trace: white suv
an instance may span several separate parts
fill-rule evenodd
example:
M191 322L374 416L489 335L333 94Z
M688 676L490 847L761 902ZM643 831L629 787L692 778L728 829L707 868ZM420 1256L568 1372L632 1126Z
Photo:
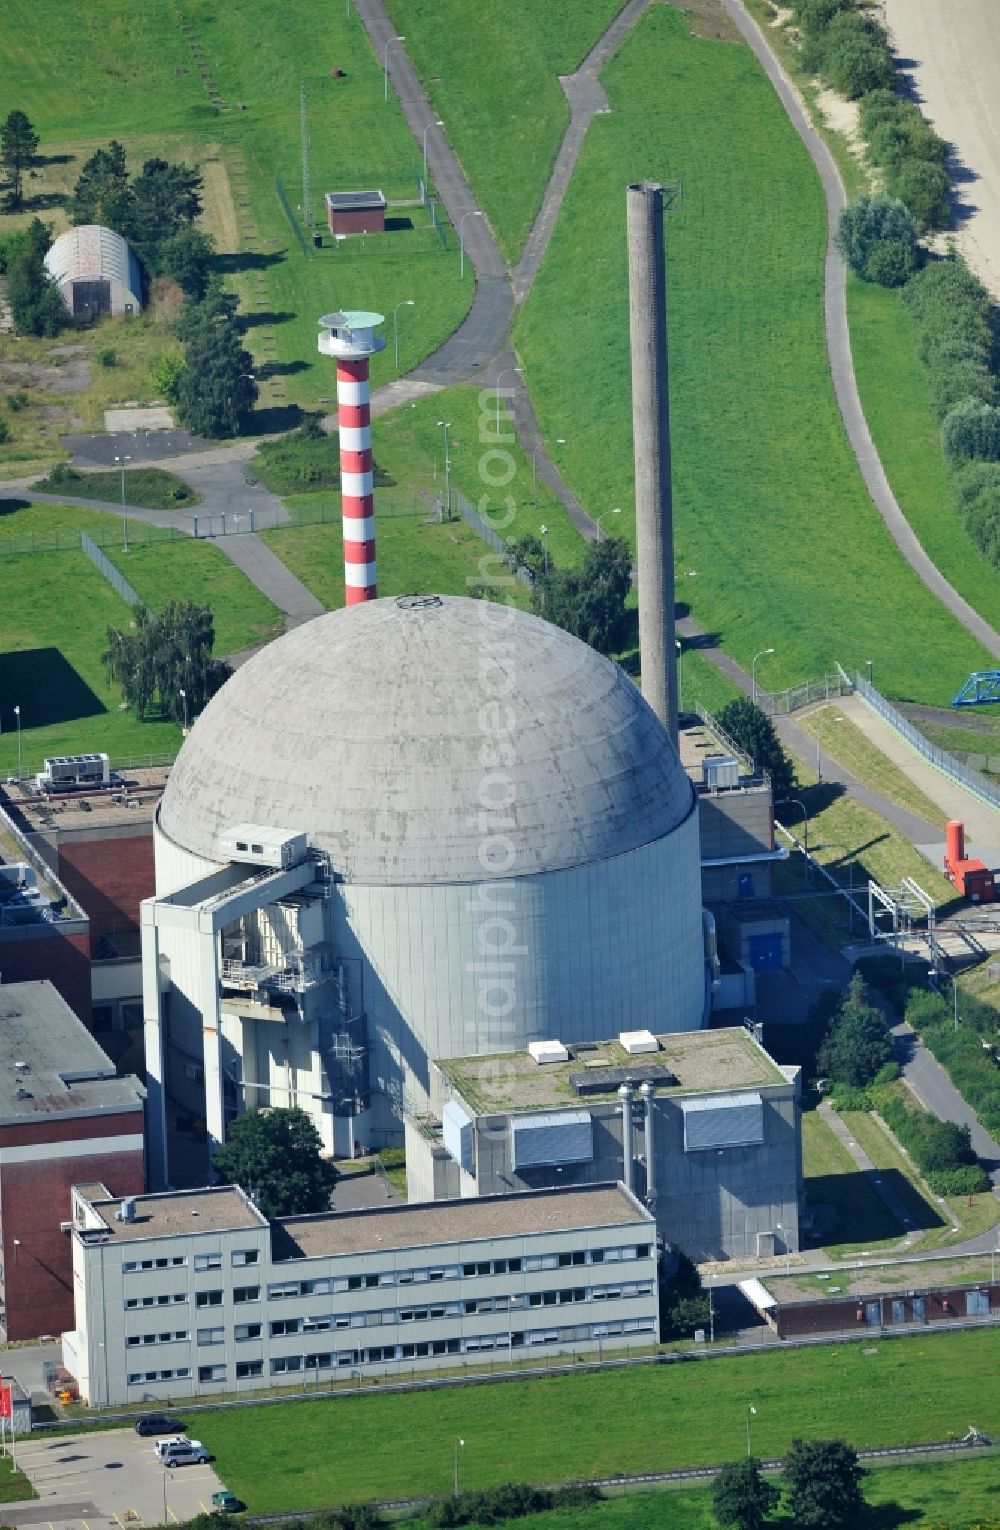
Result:
M161 1452L160 1457L165 1467L170 1467L188 1464L203 1464L211 1461L211 1454L199 1440L187 1439L180 1441L168 1441L165 1449Z

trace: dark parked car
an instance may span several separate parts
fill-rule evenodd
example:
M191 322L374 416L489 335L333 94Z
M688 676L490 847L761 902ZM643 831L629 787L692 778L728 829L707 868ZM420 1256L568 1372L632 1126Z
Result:
M145 1414L137 1417L134 1426L135 1432L142 1437L149 1437L170 1434L176 1434L183 1430L185 1426L181 1421L161 1414Z

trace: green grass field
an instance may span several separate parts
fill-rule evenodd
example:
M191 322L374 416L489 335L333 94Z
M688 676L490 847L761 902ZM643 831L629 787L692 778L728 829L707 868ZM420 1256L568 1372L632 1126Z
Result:
M64 494L76 498L120 502L123 496L125 504L152 509L179 509L198 505L202 497L173 473L153 468L137 468L125 470L124 481L119 470L91 473L78 473L70 478L64 473L57 473L54 482L50 477L32 486L40 492Z
M508 261L516 260L527 236L571 114L558 77L572 73L620 9L624 0L575 0L572 6L544 6L532 0L509 0L502 8L469 10L468 0L390 0L388 8L424 85Z
M41 770L44 756L89 750L108 752L113 758L175 752L180 743L180 729L170 723L138 723L129 712L118 711L120 692L109 686L100 660L109 623L120 627L130 620L130 610L82 552L21 555L2 562L3 599L0 603L0 695L5 699L0 725L0 773L6 775L17 768L18 754L13 707L20 704L23 766L25 773Z
M152 610L161 610L169 601L186 600L211 607L215 621L215 654L221 657L283 632L283 615L226 556L220 548L209 541L188 539L146 546L132 545L127 555L120 548L104 550Z
M99 17L80 21L68 0L15 0L5 28L3 51L10 78L18 80L17 105L28 113L45 143L74 141L79 159L109 137L159 134L158 152L199 159L217 182L223 168L230 174L231 208L213 211L212 226L248 313L249 343L259 366L277 367L284 395L267 399L316 407L317 398L334 392L333 368L316 354L316 317L340 306L375 309L386 314L404 297L416 303L400 315L400 366L405 371L441 343L460 321L472 300L473 282L459 282L457 246L442 249L419 205L389 212L400 224L393 233L304 254L278 201L274 181L281 178L294 211L301 201L299 84L307 93L314 212L322 227L324 192L370 184L382 187L389 198L413 197L420 156L394 96L383 102L381 61L375 58L359 20L342 6L319 12L306 0L291 0L279 10L234 0L219 11L202 0L180 0L138 15L121 0L108 0ZM201 80L191 45L199 49L206 69L228 109L218 109ZM391 335L387 352L374 359L373 378L377 383L395 375ZM275 352L258 343L264 326L274 330Z
M859 1173L851 1156L820 1114L814 1111L804 1111L802 1118L803 1165L806 1199L810 1208L827 1218L823 1241L825 1251L835 1258L846 1249L869 1248L884 1244L888 1248L898 1243L906 1232L866 1178Z
M774 645L774 681L779 685L824 671L836 657L848 664L874 656L883 687L893 695L950 700L953 678L986 657L905 567L866 496L834 401L823 336L821 292L826 223L822 193L808 156L748 49L690 37L678 12L658 6L647 13L602 76L614 112L592 123L545 263L517 327L518 346L546 438L576 493L590 506L623 504L631 531L632 480L623 187L639 172L684 185L681 206L667 221L677 565L698 573L684 585L695 614L747 668L752 653Z
M385 1498L449 1491L455 1437L463 1437L462 1480L468 1489L508 1481L549 1481L719 1462L742 1454L747 1404L755 1405L754 1448L763 1458L781 1454L793 1437L844 1437L859 1448L929 1441L964 1433L970 1421L991 1436L1000 1428L1000 1397L994 1384L1000 1333L990 1330L791 1351L769 1350L743 1357L390 1396L368 1395L205 1415L198 1434L215 1454L220 1477L259 1514L314 1507L348 1499Z
M918 788L902 770L885 756L852 721L843 716L837 702L799 715L798 721L800 726L818 740L822 753L831 756L862 782L933 825L943 828L947 815Z
M947 1525L950 1530L960 1530L997 1513L997 1475L996 1456L984 1454L970 1459L931 1460L909 1465L876 1466L864 1483L864 1496L873 1511L856 1530L893 1530L900 1525ZM561 1510L534 1516L527 1523L534 1530L719 1530L711 1508L710 1488L686 1487L634 1492L627 1496L612 1498L584 1510ZM795 1530L786 1512L779 1511L772 1522L777 1530ZM409 1521L413 1530L423 1530L426 1520Z
M917 355L915 325L898 290L887 289L850 277L848 291L852 350L858 385L869 426L897 498L922 546L943 574L989 623L1000 625L1000 572L990 566L971 540L953 508L939 427L932 411L925 373ZM956 673L955 691L966 676Z

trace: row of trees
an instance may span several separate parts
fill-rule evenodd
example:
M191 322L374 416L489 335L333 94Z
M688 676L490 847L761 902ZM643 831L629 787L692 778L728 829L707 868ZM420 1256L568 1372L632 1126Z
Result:
M864 1521L866 1507L861 1485L867 1473L860 1465L856 1451L842 1440L794 1440L785 1455L782 1472L789 1521L800 1530L852 1530ZM725 1465L715 1479L712 1491L713 1511L719 1524L729 1530L762 1530L782 1498L778 1487L764 1479L759 1461L750 1455L743 1460Z
M869 13L860 9L854 0L793 0L794 15L802 36L802 56L804 65L810 72L824 75L836 91L850 99L856 99L873 90L890 85L894 74L893 64L884 27Z
M507 556L510 567L526 569L532 579L531 609L606 655L619 652L627 645L629 634L626 601L631 588L632 551L623 539L607 537L588 543L582 565L572 569L561 569L538 537L530 532L508 544ZM489 596L488 588L484 587L479 593Z
M214 625L211 609L185 601L170 602L159 616L142 607L135 608L133 623L127 631L109 625L107 632L107 648L101 657L110 681L120 686L125 701L142 721L155 703L163 716L179 723L196 715L229 675L228 666L213 657Z
M84 164L68 208L73 224L100 224L118 232L131 243L148 273L172 276L186 293L200 299L206 291L214 246L208 236L194 225L202 209L202 176L194 167L154 157L145 161L139 174L130 177L125 148L114 139L107 146L96 151Z

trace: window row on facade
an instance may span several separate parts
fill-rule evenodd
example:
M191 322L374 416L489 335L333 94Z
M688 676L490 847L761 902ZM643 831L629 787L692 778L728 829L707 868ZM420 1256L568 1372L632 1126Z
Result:
M124 1274L188 1266L188 1258L183 1255L150 1257L139 1260L124 1260L121 1267ZM220 1269L223 1265L223 1255L220 1251L195 1255L192 1262L195 1272ZM259 1260L259 1249L233 1250L230 1261L235 1268L258 1264Z
M607 1322L533 1329L524 1333L507 1331L496 1334L368 1346L361 1348L276 1357L269 1361L269 1375L280 1376L357 1366L538 1346L655 1333L653 1318L634 1318ZM183 1379L191 1377L190 1367L128 1373L128 1385L138 1385L159 1380ZM211 1363L198 1366L197 1376L200 1383L225 1383L229 1377L226 1363ZM262 1377L266 1371L264 1359L238 1361L232 1370L236 1380Z

